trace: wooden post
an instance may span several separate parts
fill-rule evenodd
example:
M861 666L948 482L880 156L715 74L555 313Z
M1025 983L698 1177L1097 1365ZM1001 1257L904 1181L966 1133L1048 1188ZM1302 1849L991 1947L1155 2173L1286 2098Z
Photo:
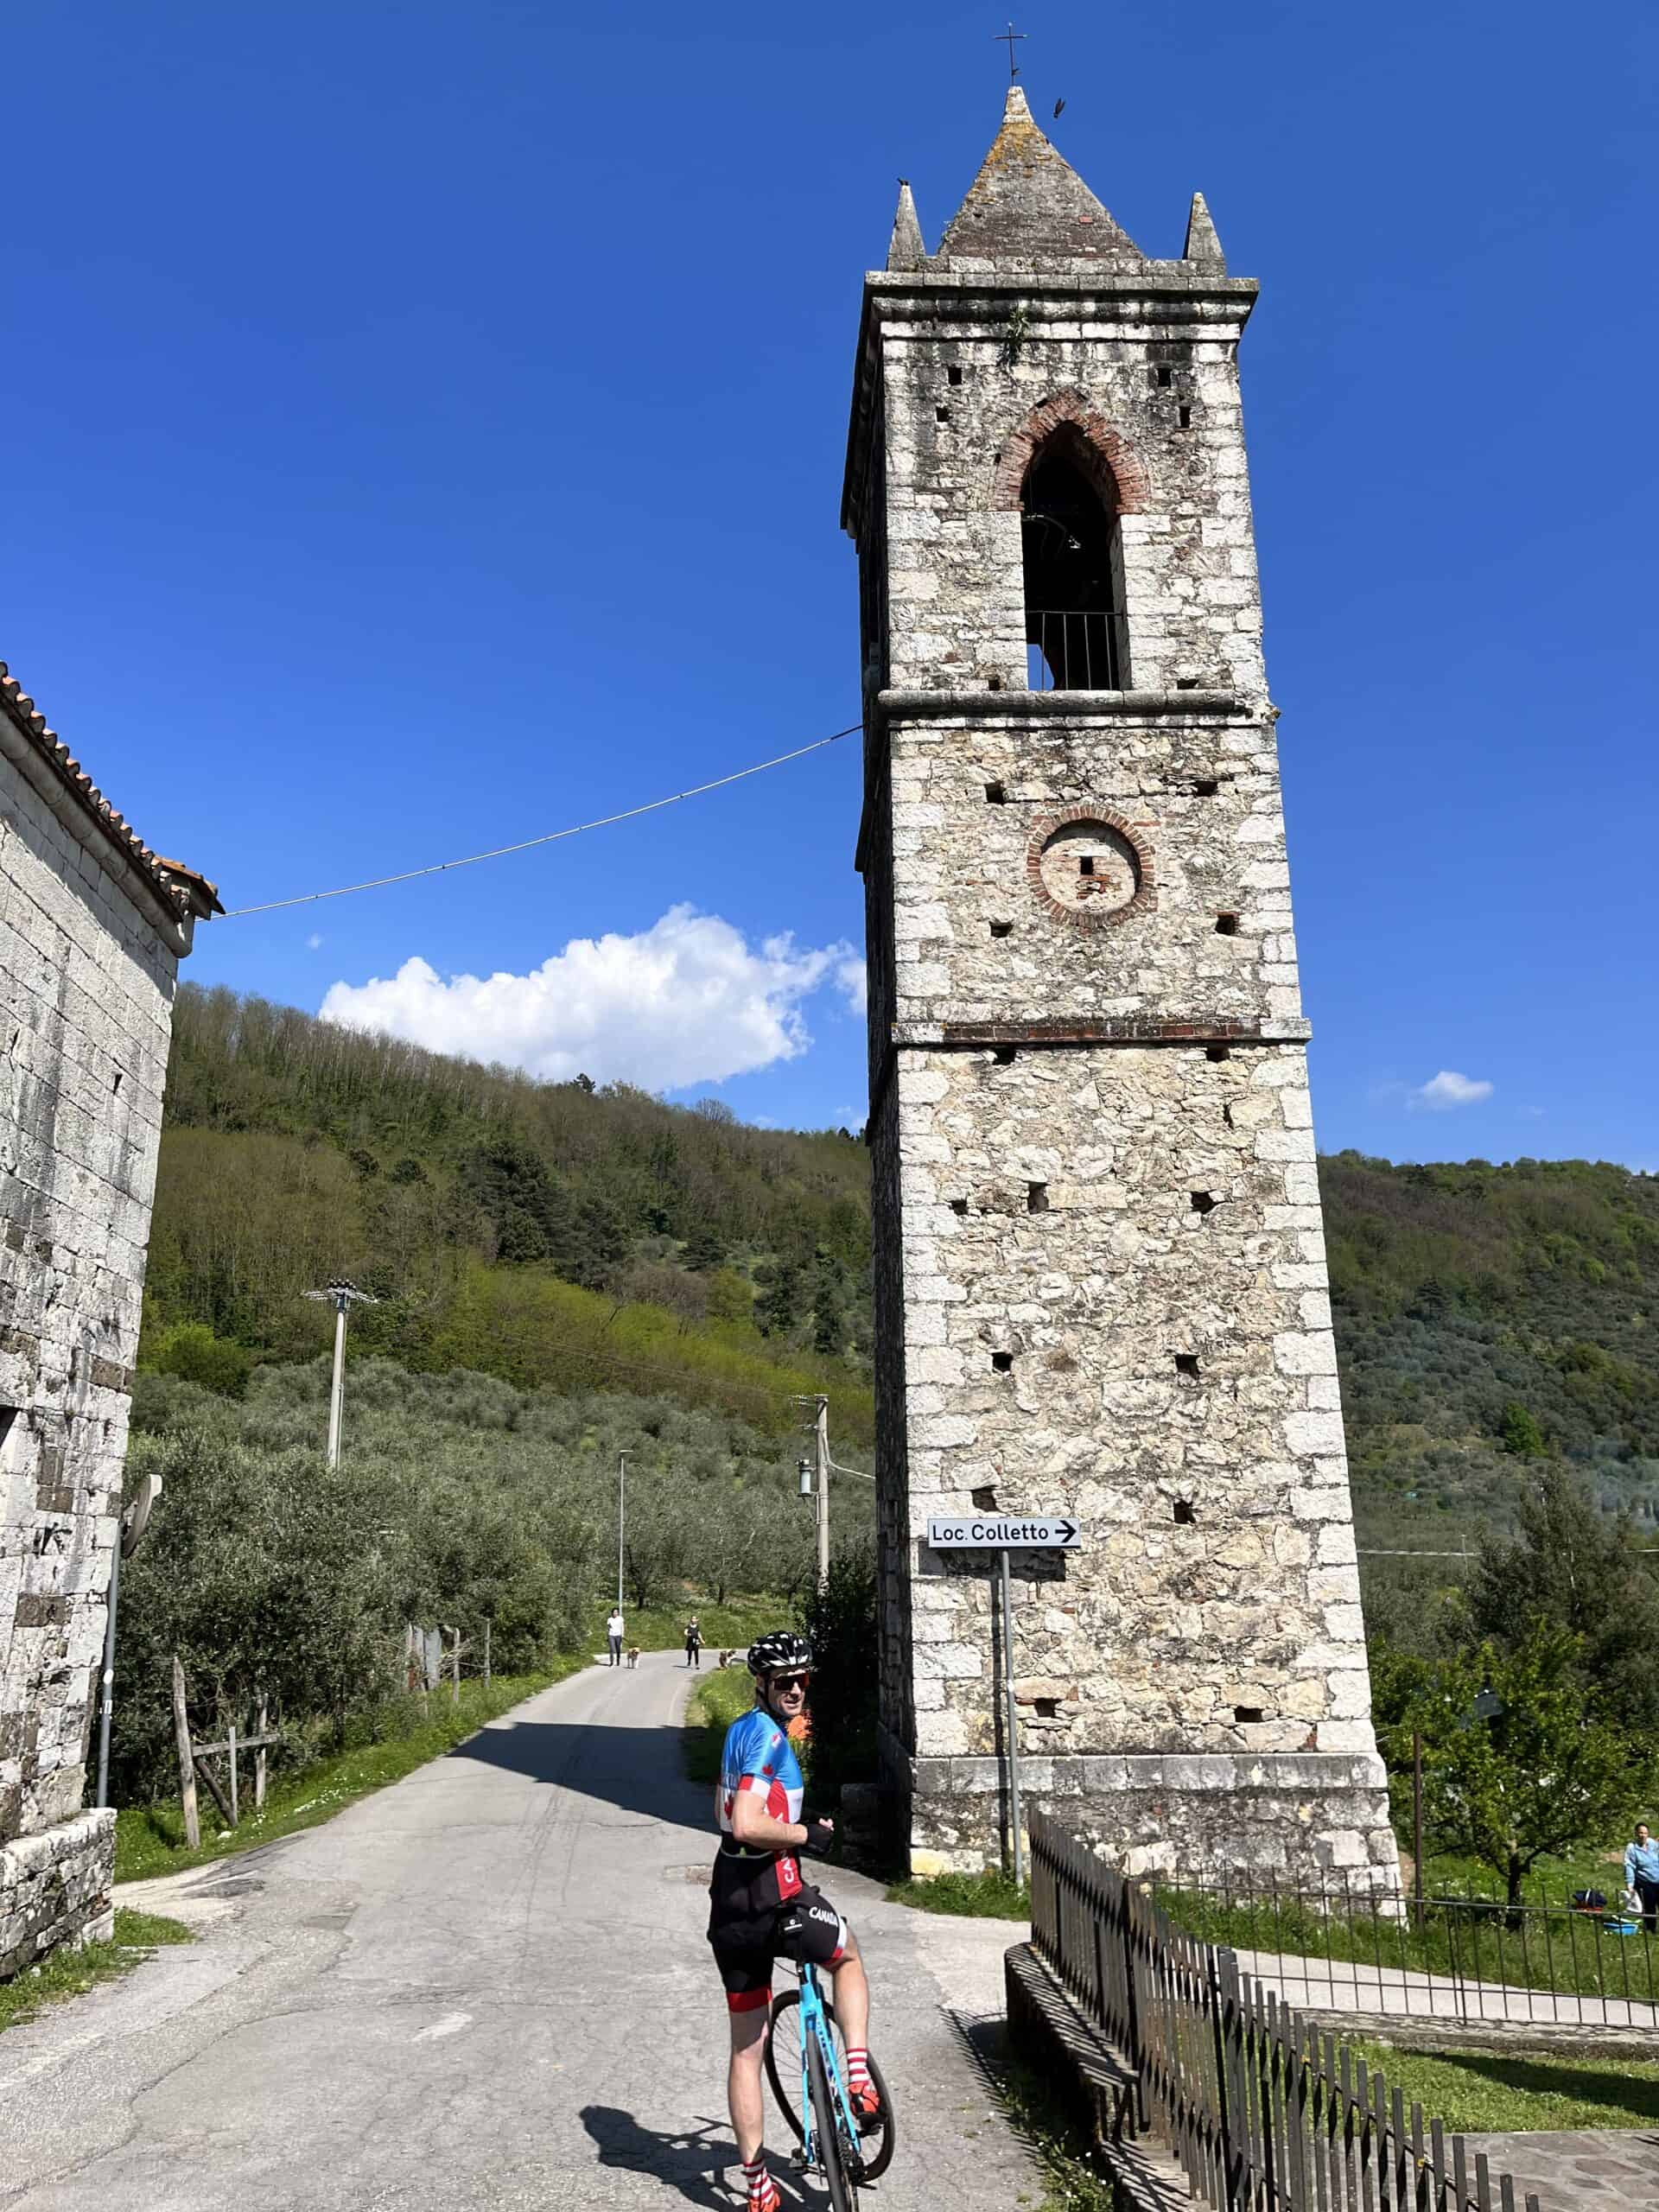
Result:
M212 1796L227 1827L234 1827L228 1797L207 1762L208 1754L204 1752L194 1756L193 1762L196 1771ZM226 1747L221 1745L214 1748L221 1751Z
M265 1802L267 1777L267 1755L265 1743L262 1740L256 1752L255 1777L255 1801L256 1813L263 1810ZM268 1735L268 1705L264 1695L261 1693L257 1708L257 1733L262 1739Z
M200 1847L200 1834L193 1758L187 1710L185 1679L181 1659L175 1652L172 1659L172 1694L176 1744L179 1761L181 1802L187 1845L194 1850Z
M491 1621L486 1618L484 1624L483 1659L483 1679L486 1690L492 1681L491 1660Z
M238 1780L237 1733L234 1725L231 1724L227 1730L230 1788L230 1814L232 1828L235 1828L238 1823Z

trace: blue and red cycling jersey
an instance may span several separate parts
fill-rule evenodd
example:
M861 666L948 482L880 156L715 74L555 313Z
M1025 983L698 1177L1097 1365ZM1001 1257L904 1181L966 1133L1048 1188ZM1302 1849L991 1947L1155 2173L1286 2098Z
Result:
M733 1813L738 1791L747 1789L762 1794L764 1812L780 1821L798 1822L801 1820L804 1783L791 1742L770 1715L757 1705L731 1726L725 1738L716 1798L717 1822L724 1836L733 1834Z

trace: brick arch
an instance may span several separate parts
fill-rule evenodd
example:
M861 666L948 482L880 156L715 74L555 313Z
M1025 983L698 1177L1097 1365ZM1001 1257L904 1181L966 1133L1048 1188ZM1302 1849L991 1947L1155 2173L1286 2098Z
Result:
M1035 454L1058 432L1069 429L1071 455L1085 471L1110 509L1119 514L1145 512L1151 491L1145 466L1105 417L1091 408L1082 392L1071 389L1052 396L1033 411L1023 428L1008 439L997 459L993 477L991 505L996 511L1017 511L1020 507L1025 479Z

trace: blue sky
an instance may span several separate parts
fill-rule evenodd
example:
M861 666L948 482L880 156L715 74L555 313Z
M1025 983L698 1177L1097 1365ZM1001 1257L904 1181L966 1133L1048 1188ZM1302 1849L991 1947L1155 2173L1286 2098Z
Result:
M232 907L447 858L656 798L838 729L857 713L855 571L836 522L861 271L881 258L900 173L935 243L995 130L1007 72L995 14L944 4L849 11L433 4L124 5L13 10L7 25L10 341L0 357L0 432L12 518L0 559L0 654L145 838L218 878ZM1116 3L1028 10L1024 80L1059 146L1148 253L1179 253L1191 191L1205 189L1234 269L1263 283L1243 372L1321 1142L1405 1158L1588 1154L1659 1167L1655 1131L1653 235L1654 16L1632 7ZM397 1009L435 1042L726 1097L745 1116L809 1125L862 1118L855 750L851 740L720 795L460 874L203 929L188 974L316 1008L333 988Z

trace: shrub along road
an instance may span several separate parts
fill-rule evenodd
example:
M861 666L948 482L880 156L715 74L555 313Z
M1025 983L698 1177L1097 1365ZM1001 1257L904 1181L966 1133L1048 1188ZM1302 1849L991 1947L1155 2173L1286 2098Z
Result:
M452 1752L316 1828L213 1867L138 1886L122 1898L190 1922L200 1940L6 2035L0 2045L0 2206L22 2212L265 2212L265 2208L613 2208L733 2205L737 2172L723 2101L725 2012L703 1936L711 1834L709 1792L683 1779L676 1723L689 1677L671 1655L647 1655L636 1672L592 1668L531 1700ZM825 1883L858 1926L875 1985L874 2042L899 2106L900 2152L878 2193L882 2212L1002 2212L1041 2196L1033 2166L999 2117L952 2013L971 2019L999 2008L1007 1924L932 1918L885 1903L876 1884L831 1871ZM791 2177L780 2121L768 2143L790 2205L826 2203L821 2184Z

